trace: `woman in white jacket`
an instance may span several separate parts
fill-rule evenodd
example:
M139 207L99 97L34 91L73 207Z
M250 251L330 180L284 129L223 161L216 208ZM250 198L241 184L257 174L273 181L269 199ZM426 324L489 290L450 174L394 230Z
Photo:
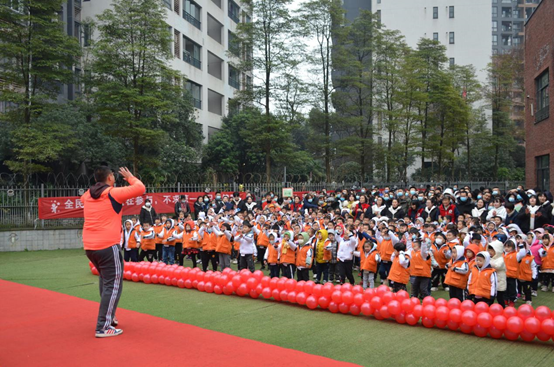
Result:
M501 200L497 198L498 199L495 199L493 203L493 207L489 207L489 210L486 218L488 222L489 221L494 217L496 216L500 217L503 222L506 218L507 214L505 207L502 204Z
M497 278L497 302L503 307L505 307L505 297L504 297L507 287L506 268L503 256L503 243L498 240L494 240L489 244L487 249L491 257L490 262L491 267L496 270Z

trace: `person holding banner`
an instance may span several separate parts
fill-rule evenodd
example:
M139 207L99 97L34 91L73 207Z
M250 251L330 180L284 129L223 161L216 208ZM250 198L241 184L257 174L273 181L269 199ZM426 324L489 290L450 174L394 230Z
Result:
M121 238L122 229L121 225L123 204L130 199L144 194L146 189L143 183L138 179L125 167L120 168L119 172L130 185L126 187L114 188L115 178L113 171L108 166L100 166L95 170L94 175L96 182L81 198L84 208L84 222L82 238L86 255L99 272L99 285L101 298L96 328L95 336L99 338L111 337L119 335L124 331L115 328L118 324L115 314L122 291L123 269L123 261L119 246Z

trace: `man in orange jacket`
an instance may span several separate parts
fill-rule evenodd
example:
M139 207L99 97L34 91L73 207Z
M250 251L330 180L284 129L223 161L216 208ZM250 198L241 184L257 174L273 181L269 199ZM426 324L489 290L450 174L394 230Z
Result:
M84 208L83 244L87 256L99 272L99 284L101 298L95 336L101 338L120 335L123 331L115 328L118 323L115 317L115 313L122 290L123 268L123 261L119 245L121 237L122 205L126 200L145 194L145 185L126 168L120 168L119 172L130 185L126 187L114 188L115 178L111 169L106 166L100 166L95 170L94 175L96 182L81 198Z

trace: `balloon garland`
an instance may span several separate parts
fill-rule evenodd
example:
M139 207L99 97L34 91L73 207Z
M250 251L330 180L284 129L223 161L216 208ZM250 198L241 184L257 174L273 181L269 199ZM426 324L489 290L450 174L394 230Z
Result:
M387 286L382 285L377 288L363 290L362 286L349 284L337 285L328 282L324 285L284 278L270 278L258 270L253 273L247 270L237 272L229 268L222 272L202 271L198 268L188 268L160 263L143 262L139 263L127 262L124 267L124 279L149 284L162 284L190 289L194 288L202 292L230 295L235 294L242 297L273 299L277 301L294 303L313 309L320 308L336 313L371 316L378 320L393 319L398 323L414 326L421 320L421 324L427 328L437 327L443 329L460 330L464 333L483 337L488 336L497 339L503 336L509 340L517 340L532 341L536 338L544 342L554 338L554 312L545 306L540 306L535 309L529 305L523 304L517 309L513 307L504 308L498 304L489 305L483 302L475 303L469 300L461 302L457 299L438 299L428 296L421 302L404 291L392 293ZM97 269L89 262L92 273L98 275Z

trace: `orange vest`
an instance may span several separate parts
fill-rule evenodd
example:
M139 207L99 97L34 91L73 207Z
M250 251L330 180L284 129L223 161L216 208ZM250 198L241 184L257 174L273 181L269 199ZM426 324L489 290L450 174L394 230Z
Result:
M311 246L307 245L305 245L305 246L297 248L296 266L298 267L302 267L310 269L312 266L311 261L309 265L306 263L307 257L307 252L311 250Z
M491 290L492 286L490 278L492 273L496 270L492 268L487 268L480 271L476 265L471 271L471 281L469 284L469 294L479 297L484 298L491 299Z
M410 274L409 269L405 268L399 264L399 256L396 256L393 261L392 264L389 274L388 279L396 283L405 284L409 283Z
M360 268L365 271L371 272L372 273L376 273L377 271L377 267L378 263L375 259L375 255L378 253L378 249L374 251L370 251L369 255L367 257L364 251L360 251Z
M517 261L517 251L514 251L503 255L506 268L506 276L509 278L517 279L518 278L519 268L519 264Z
M283 241L281 245L281 247L280 262L284 264L296 264L296 251L291 249L290 246Z
M153 228L156 235L155 243L161 243L161 239L158 236L164 228L164 225L162 224L158 225L154 225Z
M532 281L532 264L534 260L534 256L533 255L529 253L524 257L523 258L519 264L519 268L518 275L517 279L524 281Z
M216 248L218 239L216 234L212 232L213 233L208 233L206 230L203 235L203 238L201 243L202 247L203 250L208 251L214 251Z
M458 273L453 270L456 267L461 267L467 261L464 259L462 260L455 261L455 262L451 261L450 266L447 272L445 279L445 284L456 287L462 289L466 289L468 280L471 269L466 274L462 274Z
M268 252L267 261L268 264L277 264L279 263L278 256L278 249L276 249L273 245L269 245L267 249Z
M228 254L230 255L232 251L232 245L231 243L225 234L223 234L217 238L216 245L216 249L215 247L216 252L224 254Z
M175 246L176 242L180 240L178 239L170 241L168 241L166 240L174 234L177 234L177 228L174 228L170 230L167 230L167 228L165 228L163 240L164 240L164 245Z
M394 252L394 248L392 242L392 240L388 239L390 240L382 240L380 244L379 242L378 248L381 258L382 261L390 261L391 257Z
M548 248L545 249L547 253L546 257L542 258L542 264L541 269L544 270L554 270L554 245L551 244Z
M140 233L141 237L141 246L143 250L155 250L156 248L156 237L149 239L145 239L144 236L149 235L152 233L149 231L143 231Z
M190 232L184 232L183 235L182 240L183 244L183 248L199 248L200 246L198 241L192 241L191 239L196 236L197 238L199 237L196 231L192 231Z
M132 229L130 234L129 237L127 247L130 249L138 248L137 243L137 241L135 237L135 234L137 230L136 226L135 228Z
M257 237L257 244L258 246L262 246L267 248L269 245L269 239L267 235L262 231Z
M411 277L412 276L430 278L431 276L431 258L427 259L428 260L423 259L422 254L421 256L421 251L412 251L412 257L410 261L410 265L409 269Z
M446 252L450 249L448 245L444 245L439 248L435 246L432 247L432 249L434 257L438 264L440 269L445 269L445 265L450 260L446 258L445 253Z

